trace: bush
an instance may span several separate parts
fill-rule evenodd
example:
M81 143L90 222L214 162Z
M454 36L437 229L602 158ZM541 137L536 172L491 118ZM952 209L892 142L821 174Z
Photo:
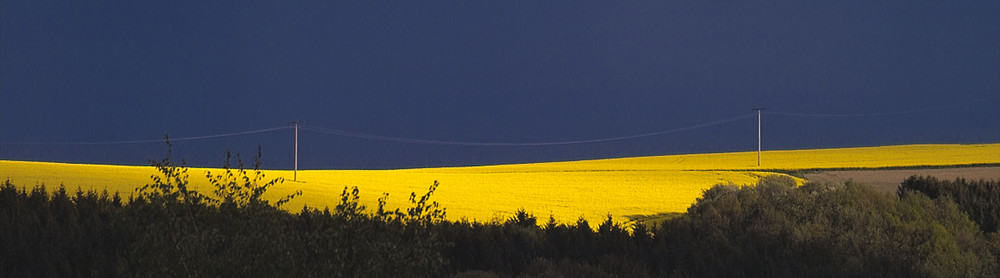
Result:
M244 170L238 156L236 170L230 169L228 154L225 173L207 176L215 185L214 196L206 196L187 188L186 168L172 163L169 158L154 163L161 173L129 200L105 193L58 190L51 194L42 186L17 188L7 180L0 188L0 277L75 276L254 276L331 277L436 277L454 274L465 277L565 277L808 276L997 277L1000 235L979 231L995 222L996 182L941 182L931 178L909 178L895 195L883 194L861 184L806 184L798 188L791 178L765 177L753 186L719 185L707 190L682 216L667 220L655 228L636 223L630 228L607 217L594 231L586 219L562 225L550 216L541 227L535 215L521 209L505 221L493 223L445 222L445 209L431 199L439 184L435 181L424 195L410 194L410 208L387 211L385 194L374 212L359 203L359 189L345 187L336 206L322 210L305 208L295 215L259 199L263 192L281 181L264 182L264 176Z
M29 191L25 188L19 189L8 181L0 186L0 277L65 277L88 276L115 277L185 276L292 277L364 277L437 276L447 262L440 253L446 244L428 226L443 219L444 210L430 200L437 183L419 200L412 196L413 207L398 218L388 218L366 213L364 206L358 206L358 189L348 192L346 188L334 212L304 209L298 214L292 214L277 207L295 195L290 195L273 205L260 198L268 188L279 183L280 178L265 183L259 169L259 152L255 158L254 173L248 175L237 155L237 170L230 169L228 153L224 174L207 176L216 187L215 199L188 188L187 168L172 163L168 144L168 158L153 162L160 174L151 177L153 182L137 189L139 195L125 202L116 194L81 192L71 195L63 188L50 195L43 185Z
M960 178L953 181L943 181L933 177L911 176L904 181L896 191L901 196L911 191L924 194L933 199L946 198L953 200L959 208L975 221L984 232L996 233L1000 224L1000 182L983 180L975 181L969 181Z
M687 215L666 223L658 232L654 243L665 268L660 271L686 276L770 276L795 277L806 276L955 277L988 277L997 274L996 260L986 247L989 242L962 213L954 203L930 199L923 195L905 194L898 197L879 193L866 186L853 183L838 185L807 184L799 188L794 187L794 181L764 178L758 185L739 188L732 186L718 186L707 191L704 197L690 208Z

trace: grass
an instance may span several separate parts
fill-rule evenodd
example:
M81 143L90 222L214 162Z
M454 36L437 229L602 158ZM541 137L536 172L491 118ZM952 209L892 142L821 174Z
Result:
M272 188L266 198L275 199L300 189L304 194L284 206L293 212L305 205L316 207L334 206L344 186L357 186L366 205L373 208L383 192L389 193L388 207L407 207L410 192L424 193L435 180L441 183L433 198L447 209L448 220L488 221L507 218L518 209L524 209L543 219L552 214L560 222L574 222L582 216L594 225L611 213L615 221L629 222L642 216L683 212L707 189L718 183L750 184L765 175L776 175L812 169L919 167L944 167L955 165L1000 164L1000 143L971 145L913 145L855 148L773 151L763 152L763 166L756 166L756 152L674 155L543 163L391 170L317 170L299 171L299 182L291 182L292 172L283 170L264 170L267 178L284 177L286 182ZM137 187L150 182L150 176L157 173L153 167L49 163L39 162L0 161L0 179L8 179L19 185L45 184L52 190L61 184L70 189L119 191L128 196ZM208 195L211 191L205 173L219 169L191 168L188 173L192 187Z

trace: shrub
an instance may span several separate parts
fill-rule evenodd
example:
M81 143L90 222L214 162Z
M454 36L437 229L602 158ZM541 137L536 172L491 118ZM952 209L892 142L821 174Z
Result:
M794 189L794 180L763 180L757 185L737 189L732 186L721 186L707 190L705 196L690 208L687 215L667 222L656 234L655 242L665 273L695 276L892 276L974 277L995 275L997 270L995 258L986 247L989 242L953 203L932 200L923 195L905 194L899 197L879 193L864 185L849 183L839 186L809 184Z
M933 199L942 198L951 199L985 232L996 233L1000 227L1000 182L983 180L975 181L969 181L959 178L952 181L943 181L933 177L911 176L904 181L897 189L897 194L901 196L910 191L922 193Z
M265 176L260 169L262 152L259 145L257 153L253 158L254 163L252 177L244 167L244 162L238 153L235 157L236 161L236 169L232 169L232 161L233 155L227 151L225 160L223 166L224 173L213 175L210 171L206 173L206 177L215 188L213 192L218 199L212 199L212 203L215 203L226 206L233 206L241 208L255 206L270 206L267 200L262 198L269 188L284 182L283 178L276 178L263 183ZM274 206L279 207L286 203L295 197L301 195L303 191L299 190L292 194L287 195L278 200Z

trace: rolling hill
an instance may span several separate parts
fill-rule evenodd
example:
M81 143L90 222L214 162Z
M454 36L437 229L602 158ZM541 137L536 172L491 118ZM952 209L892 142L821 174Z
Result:
M756 166L757 152L713 153L620 158L558 162L480 166L384 170L299 170L298 181L292 181L292 170L263 170L266 178L284 178L286 182L272 188L267 197L276 198L301 189L304 193L284 207L294 212L304 206L318 207L333 206L340 200L340 194L345 187L358 186L365 206L374 207L382 193L389 193L388 204L390 208L407 206L410 193L424 194L434 181L441 183L433 198L446 208L449 220L487 221L506 218L519 209L524 209L542 218L552 214L559 222L573 222L582 217L594 224L610 214L618 222L628 222L627 216L682 212L700 196L703 190L720 183L749 184L761 177L822 169L861 169L962 167L1000 164L1000 143L967 145L909 145L853 148L768 151L763 152L763 165ZM157 169L147 166L124 166L14 161L0 161L0 177L20 186L46 185L50 190L62 185L72 192L77 189L117 191L128 197L139 186L149 183ZM211 186L206 177L207 172L220 173L221 169L189 168L188 173L191 186L203 193L211 194Z

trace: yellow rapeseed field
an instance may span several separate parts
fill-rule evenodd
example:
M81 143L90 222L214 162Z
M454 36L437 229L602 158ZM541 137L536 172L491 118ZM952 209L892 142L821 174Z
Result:
M610 213L618 222L627 222L626 216L685 211L705 189L720 183L749 184L766 175L782 175L772 171L826 168L862 168L988 164L1000 164L1000 143L971 145L913 145L878 147L782 151L764 151L762 167L756 166L756 152L675 155L526 164L389 170L316 170L298 171L299 182L291 182L292 172L283 170L264 170L267 178L284 177L286 182L273 188L268 197L274 199L300 189L304 194L286 205L286 209L296 211L306 205L319 208L335 205L344 186L356 186L360 189L362 201L371 208L382 193L389 193L389 208L406 207L410 193L423 194L435 180L441 184L433 198L447 209L448 219L455 220L487 221L508 218L515 210L523 208L542 218L552 215L560 222L567 223L584 216L594 226ZM0 179L8 179L18 185L29 186L44 184L51 190L62 184L70 189L119 191L126 196L139 186L148 183L157 170L147 166L122 166L6 161L0 161ZM188 173L191 186L204 193L212 192L204 173L220 169L191 168Z

